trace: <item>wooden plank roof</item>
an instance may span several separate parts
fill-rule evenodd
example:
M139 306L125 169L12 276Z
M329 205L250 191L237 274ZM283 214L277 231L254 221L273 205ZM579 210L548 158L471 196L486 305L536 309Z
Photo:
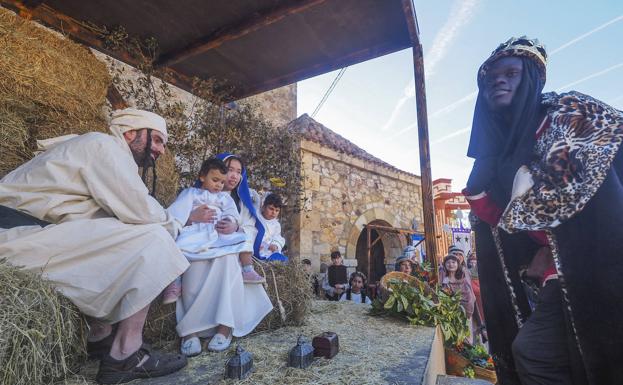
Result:
M417 29L413 0L129 0L0 0L1 5L67 34L72 38L132 65L131 55L124 51L108 49L94 29L104 27L109 29L123 27L129 35L142 38L154 37L160 46L155 65L168 68L174 76L173 83L187 90L191 90L193 77L222 80L234 86L233 99L239 99L410 47L417 43Z

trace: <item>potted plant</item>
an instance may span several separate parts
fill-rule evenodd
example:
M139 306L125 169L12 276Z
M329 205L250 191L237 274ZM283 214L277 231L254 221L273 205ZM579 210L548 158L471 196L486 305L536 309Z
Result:
M384 292L381 299L376 299L373 303L372 314L385 314L406 320L413 325L435 326L439 325L443 333L446 361L446 369L448 374L481 378L496 383L497 380L491 357L482 345L473 346L465 342L469 336L469 321L460 303L460 293L453 293L438 289L433 290L426 284L412 277L405 278L399 275L404 273L395 273L381 280L381 286Z

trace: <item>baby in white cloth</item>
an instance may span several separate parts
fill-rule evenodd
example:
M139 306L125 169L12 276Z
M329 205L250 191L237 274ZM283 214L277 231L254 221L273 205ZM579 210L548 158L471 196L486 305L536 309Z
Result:
M238 254L245 247L246 235L241 232L235 232L231 234L223 234L216 232L215 223L220 220L227 218L238 226L240 222L240 216L235 203L230 194L222 191L224 186L227 170L226 165L220 160L216 158L210 158L203 163L199 175L200 187L193 187L184 189L168 209L172 217L177 218L185 223L176 240L176 244L189 261L195 261L211 259L231 254ZM216 215L212 223L188 223L189 215L194 209L204 205L215 211ZM179 279L168 286L164 291L163 304L175 302L181 294L181 283Z

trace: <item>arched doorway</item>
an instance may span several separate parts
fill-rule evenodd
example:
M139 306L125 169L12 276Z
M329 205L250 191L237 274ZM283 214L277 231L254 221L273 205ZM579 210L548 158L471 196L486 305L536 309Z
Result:
M382 276L386 273L386 263L385 246L383 243L384 239L376 230L372 229L369 230L364 226L358 238L356 248L357 270L362 272L368 276L368 282L373 283L379 281ZM392 226L384 221L378 220L369 223L385 226ZM371 244L369 260L368 257L368 244ZM370 241L368 243L368 233L370 237ZM368 259L370 263L368 266Z

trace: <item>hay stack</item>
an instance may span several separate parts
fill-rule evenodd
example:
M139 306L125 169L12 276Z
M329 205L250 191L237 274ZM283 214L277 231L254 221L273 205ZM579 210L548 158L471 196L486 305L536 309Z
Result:
M286 326L299 326L303 324L311 308L312 290L310 279L303 269L301 264L293 261L286 264L280 263L256 264L256 271L263 273L267 281L267 292L274 308L257 327L256 331L274 330ZM278 300L280 300L285 314L286 319L283 321Z
M10 265L5 260L0 260L0 326L0 384L41 384L50 383L55 379L63 378L76 370L86 357L84 350L86 326L83 319L75 307L65 298L59 294L44 280L40 276L26 272Z
M17 16L13 12L0 8L0 129L1 133L0 152L4 155L0 160L0 177L31 158L37 139L49 138L70 133L78 134L91 131L102 131L106 129L106 120L103 113L106 102L106 93L111 80L105 64L100 61L86 48L61 37Z
M258 272L266 274L268 296L273 304L274 308L257 327L254 332L259 332L275 330L285 326L302 326L310 311L312 303L312 293L310 281L300 264L292 262L287 264L277 263L262 264L256 263L255 267ZM157 347L173 351L178 349L178 337L175 331L176 322L175 315L175 307L171 305L162 305L157 300L150 309L144 331L145 340ZM287 318L282 320L277 297L277 291ZM277 289L275 289L275 280L277 284ZM273 271L275 276L273 280Z
M157 179L156 198L164 207L168 207L176 198L179 192L179 174L176 167L175 160L175 156L171 151L167 150L156 162L156 173ZM151 192L152 186L153 174L151 169L147 171L145 183L148 188ZM140 176L142 173L142 167L139 171Z

